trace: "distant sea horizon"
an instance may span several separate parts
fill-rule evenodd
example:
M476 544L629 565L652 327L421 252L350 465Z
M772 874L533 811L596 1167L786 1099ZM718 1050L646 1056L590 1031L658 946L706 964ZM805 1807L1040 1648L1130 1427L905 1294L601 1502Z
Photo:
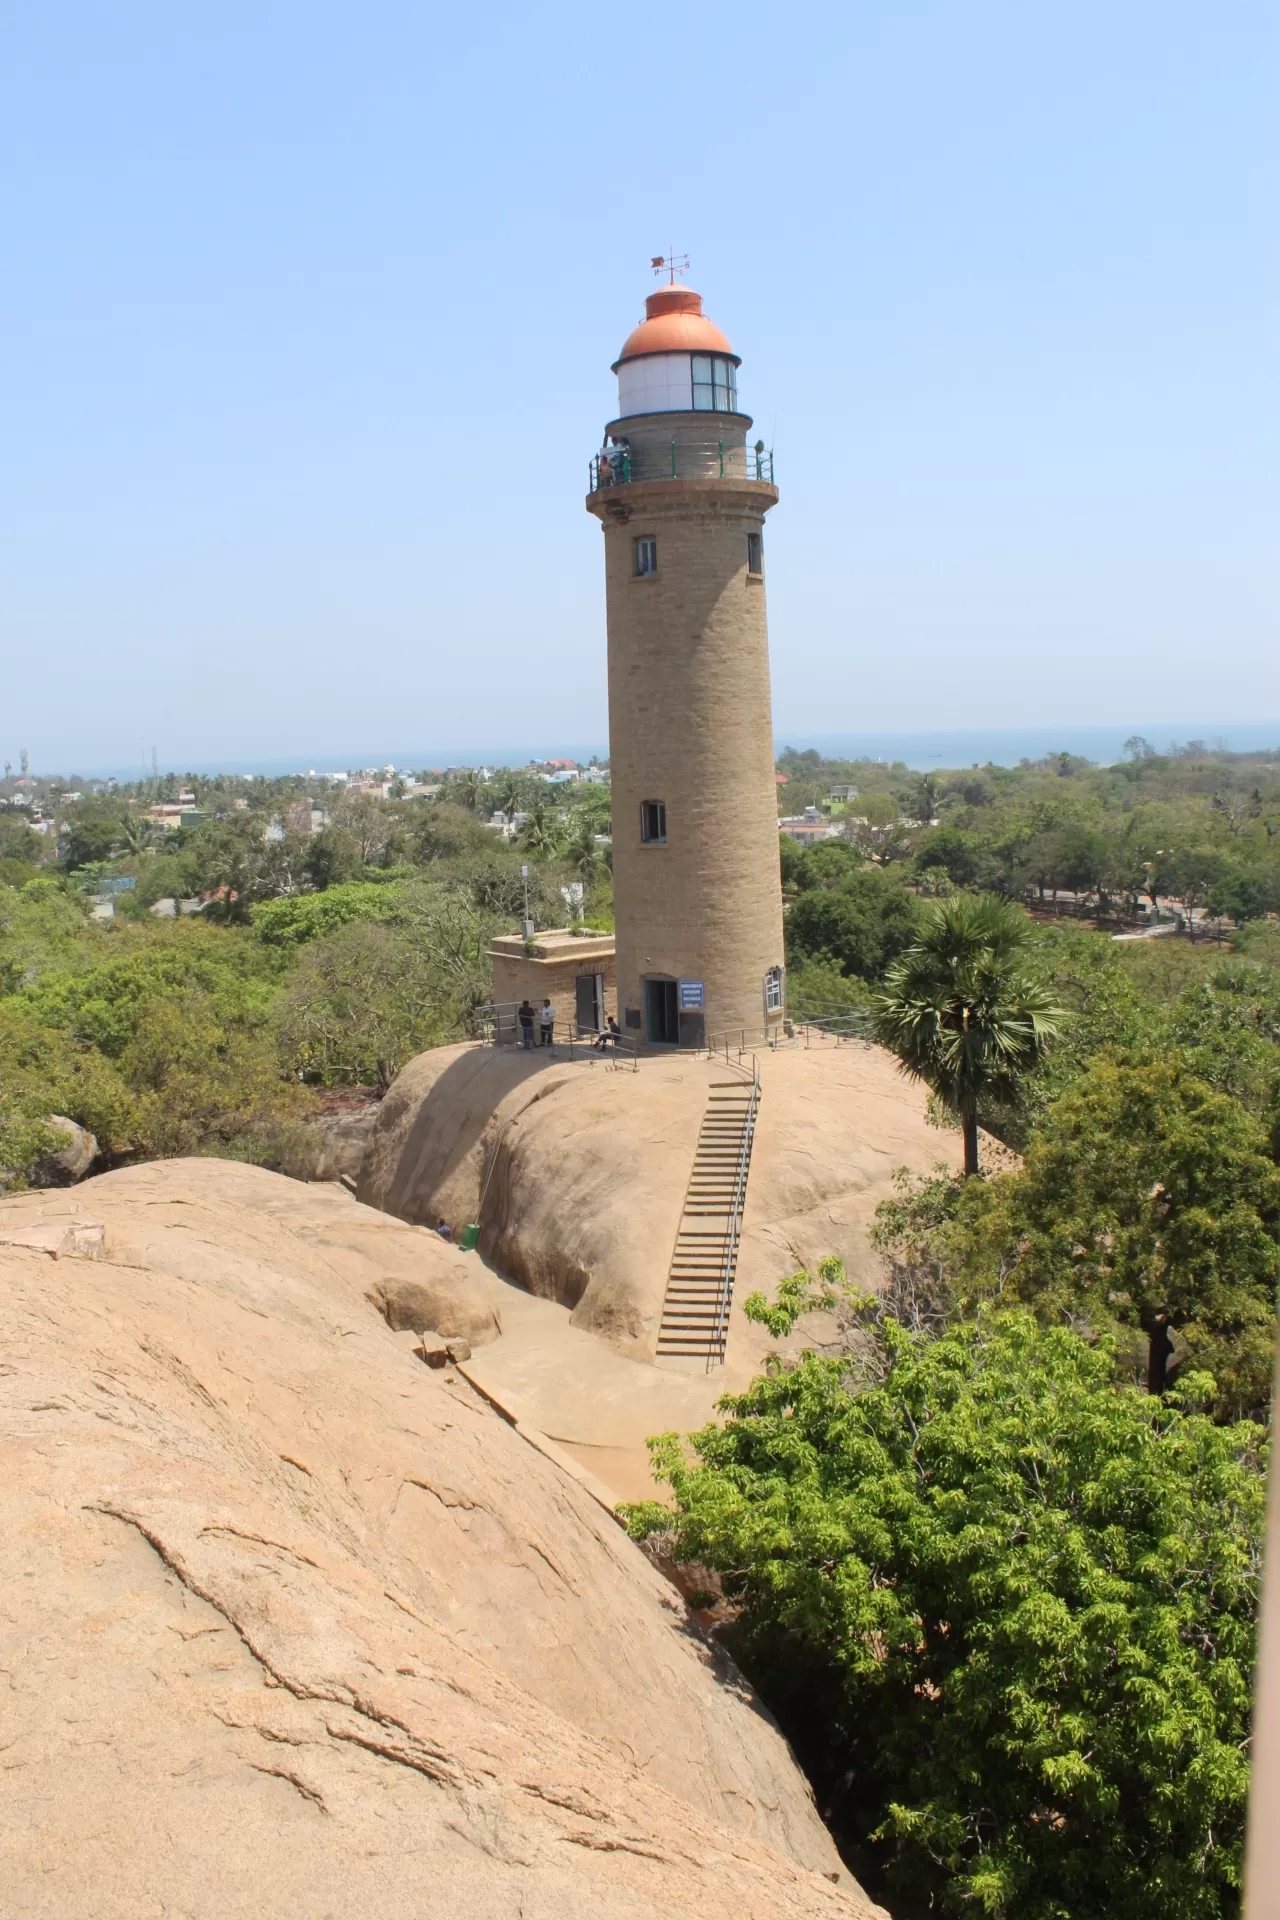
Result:
M860 759L902 764L915 771L967 768L976 765L1017 766L1023 759L1034 761L1064 752L1105 766L1123 758L1125 742L1137 734L1159 753L1197 740L1212 750L1239 752L1280 751L1280 719L1272 722L1086 725L887 732L821 733L795 728L776 733L775 749L815 750L825 759ZM286 757L241 755L163 765L165 772L179 774L249 776L321 775L391 765L402 771L474 766L519 767L531 761L608 759L608 741L567 741L548 737L504 746L399 749ZM115 778L128 783L149 776L149 768L121 765L95 768L67 765L54 770L86 779Z

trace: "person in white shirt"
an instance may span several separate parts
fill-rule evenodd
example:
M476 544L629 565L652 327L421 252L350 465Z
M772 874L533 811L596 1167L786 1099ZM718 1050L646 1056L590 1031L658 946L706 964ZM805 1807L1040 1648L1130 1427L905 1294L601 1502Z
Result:
M549 999L545 999L539 1014L539 1045L550 1046L552 1042L553 1030L555 1015L553 1006Z

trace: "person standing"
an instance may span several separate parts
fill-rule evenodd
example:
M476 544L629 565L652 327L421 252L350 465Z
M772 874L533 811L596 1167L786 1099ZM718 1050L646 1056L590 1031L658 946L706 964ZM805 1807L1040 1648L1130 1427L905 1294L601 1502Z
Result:
M520 1028L522 1046L526 1048L532 1048L534 1044L534 1010L529 1000L525 998L521 1003L518 1009L518 1020Z
M539 1016L539 1044L543 1046L551 1046L553 1041L553 1031L555 1015L552 1003L549 998L544 1000Z

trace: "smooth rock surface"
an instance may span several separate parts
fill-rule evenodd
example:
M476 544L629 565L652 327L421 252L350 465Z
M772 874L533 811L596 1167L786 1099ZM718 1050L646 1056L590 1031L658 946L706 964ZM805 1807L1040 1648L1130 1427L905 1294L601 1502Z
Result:
M593 1054L549 1062L521 1050L473 1045L436 1049L411 1061L384 1098L364 1164L359 1198L411 1221L480 1220L480 1249L496 1270L533 1293L571 1308L574 1326L602 1335L622 1354L650 1360L654 1354L672 1251L711 1085L730 1077L724 1063L686 1055L645 1058L638 1073L615 1071ZM759 1054L762 1096L745 1206L725 1384L745 1383L774 1342L742 1316L741 1303L753 1289L772 1290L779 1278L832 1252L843 1257L854 1281L874 1287L884 1269L868 1238L877 1205L891 1194L897 1168L923 1173L962 1162L960 1135L927 1125L925 1090L904 1078L891 1055L871 1045L831 1044Z
M580 1485L504 1421L454 1369L428 1371L365 1297L377 1234L348 1196L231 1163L206 1160L152 1164L99 1177L72 1195L28 1194L0 1203L0 1230L12 1234L91 1216L104 1225L104 1259L56 1257L30 1246L0 1245L0 1667L0 1905L6 1915L183 1916L185 1920L410 1920L808 1920L870 1911L841 1867L785 1745L738 1676L707 1646L677 1596ZM436 1242L432 1258L466 1259Z

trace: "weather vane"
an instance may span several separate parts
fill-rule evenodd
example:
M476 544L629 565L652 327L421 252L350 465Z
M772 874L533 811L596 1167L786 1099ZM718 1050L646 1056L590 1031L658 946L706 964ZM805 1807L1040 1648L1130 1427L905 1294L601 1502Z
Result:
M656 256L651 258L651 267L655 275L660 275L665 271L669 276L669 282L673 286L678 276L682 278L689 268L689 259L687 253L679 254L669 251L667 256Z

